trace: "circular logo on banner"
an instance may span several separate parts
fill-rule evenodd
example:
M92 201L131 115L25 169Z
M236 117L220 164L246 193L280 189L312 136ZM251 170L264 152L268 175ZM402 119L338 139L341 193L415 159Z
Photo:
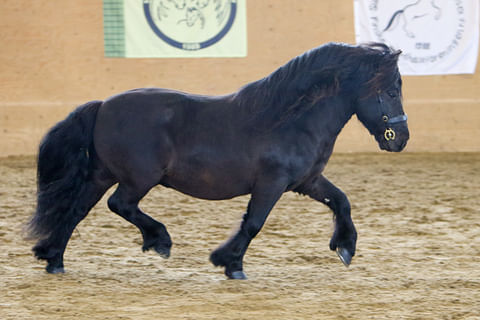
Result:
M415 64L424 64L435 63L450 55L454 50L458 48L464 36L466 23L464 1L460 0L400 0L393 2L388 1L370 0L368 7L370 20L369 21L370 26L378 40L387 43L397 48L401 48L403 52L400 58Z
M184 50L199 50L210 46L220 41L230 30L234 22L237 10L237 5L236 0L144 0L143 4L144 14L149 25L156 35L165 42L174 47Z

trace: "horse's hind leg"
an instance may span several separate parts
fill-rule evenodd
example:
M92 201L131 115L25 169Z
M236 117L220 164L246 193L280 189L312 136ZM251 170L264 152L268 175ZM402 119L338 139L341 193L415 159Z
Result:
M100 182L91 180L85 183L84 187L78 196L74 204L76 213L68 223L59 224L49 235L47 238L39 240L37 244L33 248L35 255L38 259L46 260L47 264L46 271L49 273L63 273L64 271L63 256L68 242L75 228L87 215L91 209L101 198L106 191L113 183L98 183Z
M129 185L120 183L117 189L108 201L108 205L111 210L138 227L142 234L144 243L142 248L144 252L153 248L153 249L164 258L169 258L172 242L170 236L167 231L166 227L162 224L141 211L138 207L138 203L149 190L149 188L134 187Z

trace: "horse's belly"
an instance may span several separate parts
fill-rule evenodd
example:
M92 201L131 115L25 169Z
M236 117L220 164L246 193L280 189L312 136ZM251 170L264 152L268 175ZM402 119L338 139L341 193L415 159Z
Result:
M209 200L219 200L230 199L234 197L250 193L250 185L248 177L240 175L232 169L224 170L218 168L211 170L204 169L194 170L174 170L167 173L160 182L161 185L172 188L176 190L194 197Z

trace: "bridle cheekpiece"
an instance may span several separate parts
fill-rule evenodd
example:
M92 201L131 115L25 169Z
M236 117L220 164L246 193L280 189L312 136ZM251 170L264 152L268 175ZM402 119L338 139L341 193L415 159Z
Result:
M402 114L404 115L399 115L392 118L390 118L386 115L383 115L382 119L384 122L386 126L384 133L384 137L386 141L395 140L396 134L394 130L392 129L390 125L399 123L404 122L406 122L408 118L406 114ZM381 91L379 89L377 92L377 100L382 107L383 103L383 99L380 95Z

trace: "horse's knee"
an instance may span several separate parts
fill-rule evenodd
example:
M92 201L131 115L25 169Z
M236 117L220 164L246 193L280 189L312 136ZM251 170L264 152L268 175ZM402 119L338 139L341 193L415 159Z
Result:
M345 196L345 200L338 205L338 215L341 215L348 219L350 216L351 211L351 207L349 202L348 199L347 200Z
M262 220L250 214L250 205L246 214L244 214L242 223L240 229L241 234L242 234L248 238L246 239L253 239L260 231L264 224L264 220Z
M248 238L253 239L260 231L263 226L263 223L258 222L253 219L246 222L242 225L242 229Z
M324 201L325 204L327 204L337 217L341 218L346 215L349 216L350 214L351 208L350 203L347 197L344 192L339 191L335 196L330 199L331 198L326 198Z

